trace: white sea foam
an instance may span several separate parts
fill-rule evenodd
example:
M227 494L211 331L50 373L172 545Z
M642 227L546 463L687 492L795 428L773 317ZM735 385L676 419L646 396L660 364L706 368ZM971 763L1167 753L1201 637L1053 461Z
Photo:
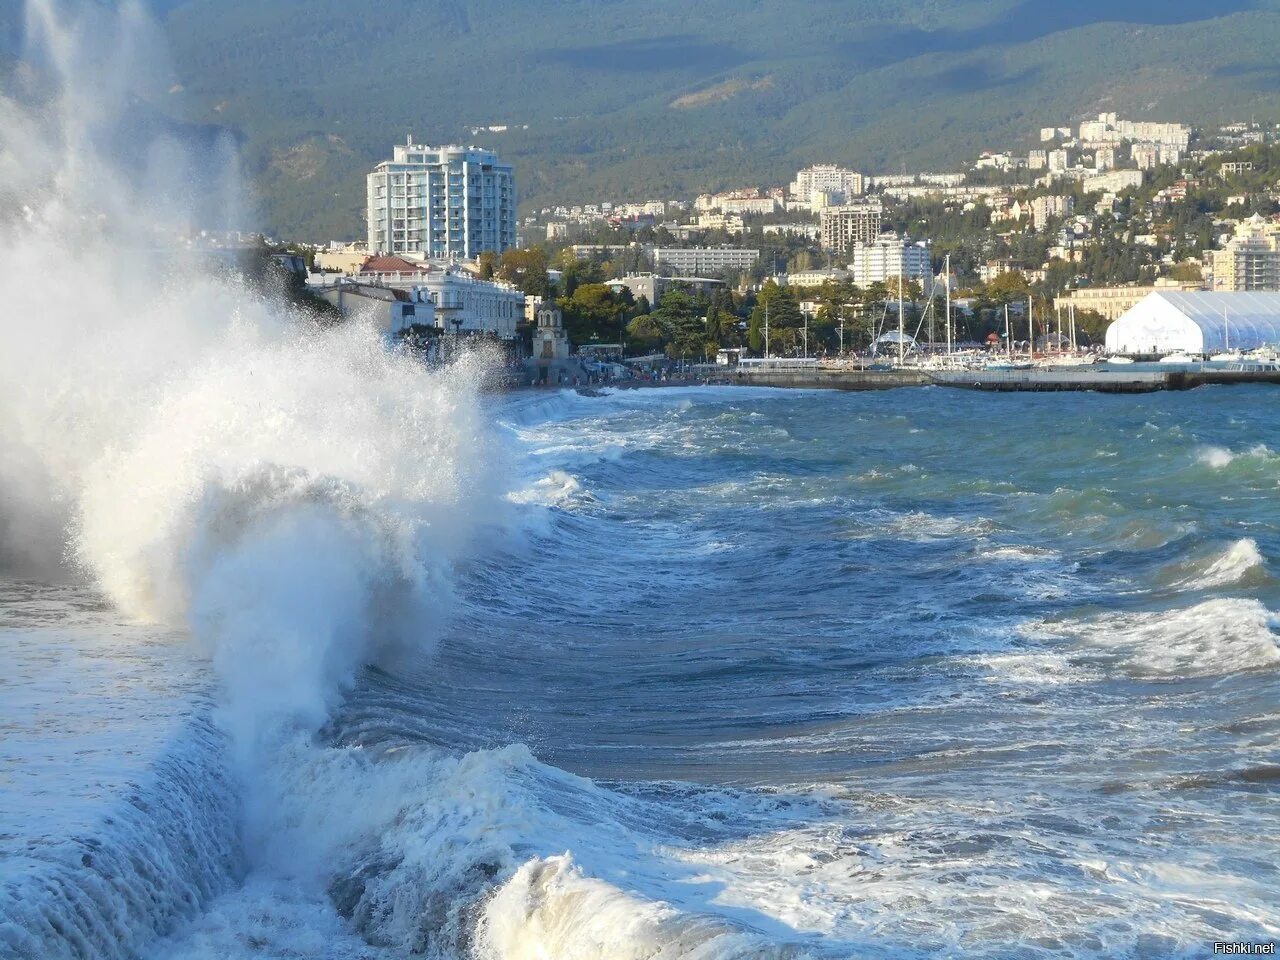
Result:
M585 494L578 479L565 471L554 470L526 487L509 493L506 498L514 503L535 504L546 506L564 506L583 499L589 499L589 495Z
M1084 620L1068 620L1047 628L1050 632L1075 638L1077 652L1087 657L1101 658L1101 663L1141 678L1164 679L1218 676L1250 670L1280 667L1280 648L1277 644L1274 615L1258 601L1241 599L1214 599L1186 608L1158 612L1110 614Z
M1194 590L1207 590L1238 584L1255 575L1266 573L1265 560L1255 540L1245 538L1235 542L1224 551L1181 565L1173 571L1173 585L1181 589Z
M1219 469L1228 465L1235 459L1235 455L1229 450L1219 447L1205 447L1196 455L1200 463L1215 469Z
M44 116L0 98L0 143L6 199L20 201L24 215L0 219L0 259L8 276L43 277L51 263L75 263L79 287L91 291L92 324L39 283L13 284L0 319L0 476L6 491L0 536L45 544L49 560L64 551L129 617L186 628L213 662L224 691L218 717L237 750L236 781L245 785L247 853L281 831L266 779L281 759L298 760L276 745L322 724L358 669L392 644L426 648L449 605L449 566L466 551L476 525L500 519L488 432L478 403L479 363L430 374L414 361L389 350L373 327L354 321L326 331L237 278L197 261L156 262L156 242L173 245L192 210L150 187L179 180L188 167L172 145L154 144L140 177L126 176L119 146L135 92L133 61L147 62L151 36L137 7L126 3L118 19L93 6L75 23L49 3L36 3L30 18L57 96ZM136 898L191 907L217 885L207 877L190 880L185 863L165 861L148 870L146 887L116 889L92 873L47 872L33 877L35 888L121 919L115 942L95 941L94 956L133 955L143 927L129 928L124 904ZM74 954L70 912L64 922L24 928L33 956ZM108 842L143 844L145 837L109 835ZM45 914L25 900L31 924ZM148 930L162 928L164 917L148 917ZM207 796L220 797L212 769Z
M1264 463L1273 459L1275 454L1264 444L1257 444L1243 452L1235 452L1227 448L1216 446L1207 446L1200 449L1197 454L1198 462L1215 470L1223 469L1241 460L1250 461L1256 463Z

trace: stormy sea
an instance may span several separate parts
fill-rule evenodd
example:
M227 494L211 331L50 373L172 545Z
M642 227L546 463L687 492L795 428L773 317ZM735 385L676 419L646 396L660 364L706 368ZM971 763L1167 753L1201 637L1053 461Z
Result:
M137 9L76 16L40 2L28 11L35 80L0 99L0 257L8 278L0 334L0 957L54 958L485 958L589 960L901 957L1204 957L1216 941L1271 941L1280 935L1280 580L1280 420L1270 387L1213 388L1144 397L976 394L932 388L861 394L703 387L498 394L484 389L483 359L431 370L389 348L369 323L319 328L233 272L158 250L169 226L244 203L234 170L210 182L211 155L137 118L136 83L155 41Z

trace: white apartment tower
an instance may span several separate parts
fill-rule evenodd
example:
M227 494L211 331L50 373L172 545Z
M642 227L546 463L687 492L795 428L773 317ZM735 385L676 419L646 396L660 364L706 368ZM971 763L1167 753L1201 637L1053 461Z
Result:
M1280 290L1280 231L1256 214L1236 227L1234 236L1226 245L1224 250L1210 252L1214 290L1236 292Z
M811 203L814 193L837 194L847 201L865 193L865 178L860 173L834 165L813 165L798 172L789 189L791 197L803 203Z
M929 241L913 242L894 236L881 236L868 243L855 243L849 251L851 260L848 266L853 284L864 288L876 283L884 283L896 278L925 281L932 276L932 260Z
M432 147L410 141L394 147L392 160L380 162L367 177L368 250L372 253L413 256L433 260L471 259L486 251L501 252L516 245L516 194L513 168L489 151L471 147L454 146Z
M880 234L882 228L883 210L882 205L877 199L825 209L821 214L820 224L821 244L825 249L841 252L849 250L852 245L860 243L865 244L873 242Z

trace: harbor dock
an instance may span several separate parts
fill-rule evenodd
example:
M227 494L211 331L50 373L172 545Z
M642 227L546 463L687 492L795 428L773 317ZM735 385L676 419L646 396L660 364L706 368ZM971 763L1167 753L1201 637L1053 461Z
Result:
M1273 364L1227 364L1197 363L1173 366L1156 364L1070 366L1018 369L925 370L916 368L872 369L817 366L777 369L760 368L735 370L721 378L720 382L773 387L860 391L931 385L990 392L1090 392L1126 394L1193 389L1210 384L1280 383L1280 369Z

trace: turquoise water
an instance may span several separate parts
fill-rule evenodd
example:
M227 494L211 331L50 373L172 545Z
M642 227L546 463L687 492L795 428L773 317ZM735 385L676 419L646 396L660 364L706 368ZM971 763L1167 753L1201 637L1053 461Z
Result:
M1241 387L1133 397L980 394L932 389L866 394L702 388L509 396L486 408L505 515L449 573L451 603L407 632L434 642L395 646L361 672L317 733L276 746L253 772L238 854L186 904L115 955L325 957L1201 957L1215 940L1273 940L1280 931L1277 818L1280 807L1280 650L1277 646L1280 438L1269 388ZM109 955L114 948L77 953L52 937L27 955ZM119 844L147 842L136 823Z
M1278 552L1280 436L1265 387L1141 397L976 395L935 389L863 394L673 389L512 403L498 415L514 425L535 499L550 510L545 526L522 550L471 571L461 626L410 698L373 684L341 717L346 733L362 743L403 736L479 748L526 742L540 759L659 805L661 821L708 817L704 790L743 790L709 837L664 825L680 853L723 887L718 899L783 924L785 939L832 957L879 950L976 955L1199 955L1212 939L1273 937L1279 924L1275 846L1279 664L1272 612L1280 602L1267 560Z

